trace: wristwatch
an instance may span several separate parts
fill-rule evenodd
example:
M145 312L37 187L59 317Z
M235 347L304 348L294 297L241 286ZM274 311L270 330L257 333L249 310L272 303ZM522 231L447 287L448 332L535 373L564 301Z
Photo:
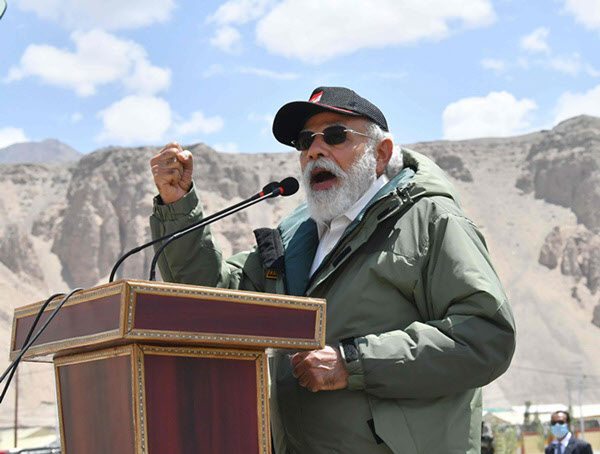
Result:
M354 337L350 337L344 339L340 341L340 352L343 358L346 363L351 363L358 360L359 358L358 354L358 350L355 344Z

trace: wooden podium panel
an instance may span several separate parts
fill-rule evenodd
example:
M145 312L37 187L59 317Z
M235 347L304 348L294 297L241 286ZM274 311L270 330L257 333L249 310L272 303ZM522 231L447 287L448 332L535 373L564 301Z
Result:
M123 280L75 293L61 309L43 333L26 353L24 359L58 354L62 355L134 342L151 341L155 343L222 346L241 348L285 348L308 350L324 347L325 337L325 301L321 299L296 297L150 281ZM18 355L32 323L43 302L38 302L15 310L10 352L11 360ZM42 325L59 302L57 297L45 310L37 327Z
M271 445L267 382L268 378L265 348L307 350L324 348L326 300L137 280L123 280L75 293L62 307L42 334L23 356L23 361L54 356L63 454L177 454L216 453L271 454ZM18 356L43 301L15 309L10 351L11 360ZM43 312L38 327L42 325L61 301L57 297Z
M59 358L55 363L63 454L94 454L117 453L121 454L196 453L230 453L267 454L271 452L267 384L266 355L258 351L184 347L173 347L134 344L126 346Z
M63 453L135 453L136 441L134 412L135 408L133 346L125 348L113 349L92 354L65 357L55 362L55 367L62 446Z

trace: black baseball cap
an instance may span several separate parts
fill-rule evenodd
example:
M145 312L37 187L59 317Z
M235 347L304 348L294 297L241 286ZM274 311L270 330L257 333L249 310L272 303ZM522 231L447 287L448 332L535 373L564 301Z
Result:
M273 134L278 141L286 145L292 146L307 120L314 115L323 112L333 112L351 116L362 116L372 121L385 131L389 131L386 119L381 111L373 104L350 89L343 87L318 87L312 92L308 101L297 101L286 104L280 108L275 117L273 124Z

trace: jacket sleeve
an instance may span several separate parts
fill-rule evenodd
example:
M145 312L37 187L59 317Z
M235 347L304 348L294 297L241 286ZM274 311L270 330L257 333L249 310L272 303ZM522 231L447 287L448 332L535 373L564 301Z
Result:
M206 226L183 236L169 244L163 251L157 263L164 281L204 286L258 291L262 291L261 274L262 265L258 254L254 250L237 254L227 260L223 259L220 249L214 240L209 227ZM160 196L154 198L154 212L150 217L151 234L153 239L172 233L202 219L204 212L193 186L186 195L176 202L164 205ZM160 244L154 246L156 252Z
M446 213L430 222L428 232L429 244L422 258L420 278L413 292L414 300L425 321L416 321L401 330L354 338L359 360L348 363L350 389L362 389L380 398L434 398L486 385L507 370L515 348L515 325L507 299L491 262L482 236L469 220L461 216Z

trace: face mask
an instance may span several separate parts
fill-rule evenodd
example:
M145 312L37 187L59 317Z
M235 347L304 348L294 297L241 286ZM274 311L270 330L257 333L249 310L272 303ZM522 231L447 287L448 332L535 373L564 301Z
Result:
M568 431L568 427L566 423L562 424L558 424L552 425L550 429L551 429L552 434L558 439L562 438L567 435Z

